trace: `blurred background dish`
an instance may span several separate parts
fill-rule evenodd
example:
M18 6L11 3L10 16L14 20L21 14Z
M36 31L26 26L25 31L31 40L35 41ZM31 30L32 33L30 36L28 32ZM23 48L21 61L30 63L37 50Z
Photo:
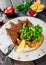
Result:
M32 16L36 16L37 14L38 13L34 10L28 10L27 13L27 15Z
M39 0L35 2L29 7L32 9L38 11L36 12L40 12L43 11L45 6L44 7L44 3L43 5L40 0Z
M8 6L10 7L4 8L4 13L9 15L13 14L15 10L13 6Z

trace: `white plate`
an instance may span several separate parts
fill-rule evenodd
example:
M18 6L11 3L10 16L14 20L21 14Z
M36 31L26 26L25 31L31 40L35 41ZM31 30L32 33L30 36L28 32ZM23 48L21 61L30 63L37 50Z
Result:
M6 30L4 29L6 28L10 28L9 22L10 23L12 21L12 22L17 23L18 21L18 19L25 20L27 18L35 25L38 24L43 27L44 41L42 45L37 49L33 51L28 52L30 51L26 52L24 52L18 53L14 50L7 56L15 60L22 61L30 61L35 60L45 55L46 53L46 22L45 24L42 20L35 18L31 17L25 17L27 16L24 17L19 17L11 20L11 21L9 21L5 24L4 24L0 30L0 48L3 53L6 53L5 49L7 49L7 48L12 42L8 35L7 34Z

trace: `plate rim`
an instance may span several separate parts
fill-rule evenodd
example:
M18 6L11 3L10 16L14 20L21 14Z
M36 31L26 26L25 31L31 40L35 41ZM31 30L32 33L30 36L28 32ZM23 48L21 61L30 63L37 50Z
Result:
M21 17L17 17L10 20L5 23L0 29L8 23L13 20L16 19L24 17L34 18L38 20L41 20L46 26L46 22L38 18L29 16L19 16Z

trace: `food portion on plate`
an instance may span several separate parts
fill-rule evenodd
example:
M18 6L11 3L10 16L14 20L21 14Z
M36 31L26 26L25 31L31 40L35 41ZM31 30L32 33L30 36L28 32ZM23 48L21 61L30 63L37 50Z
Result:
M33 3L35 4L33 4L29 7L32 8L32 9L37 11L38 12L43 11L44 7L44 4L41 3L40 0L37 1Z
M12 41L15 45L16 46L18 46L17 50L15 51L20 52L23 50L23 49L27 47L27 48L31 48L32 50L36 49L42 44L44 39L44 35L42 34L43 30L43 29L39 24L35 25L29 20L28 19L24 20L22 20L18 19L18 23L16 24L12 22L10 22L11 28L10 29L6 28L7 33L10 37Z

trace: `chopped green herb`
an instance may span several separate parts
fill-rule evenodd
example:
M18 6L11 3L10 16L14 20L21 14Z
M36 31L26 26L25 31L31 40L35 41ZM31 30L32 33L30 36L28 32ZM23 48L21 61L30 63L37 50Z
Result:
M35 40L39 41L40 39L40 35L41 35L43 31L42 27L38 24L36 26L32 25L28 24L30 25L24 24L21 29L20 32L21 37L27 40L31 40L31 41Z

